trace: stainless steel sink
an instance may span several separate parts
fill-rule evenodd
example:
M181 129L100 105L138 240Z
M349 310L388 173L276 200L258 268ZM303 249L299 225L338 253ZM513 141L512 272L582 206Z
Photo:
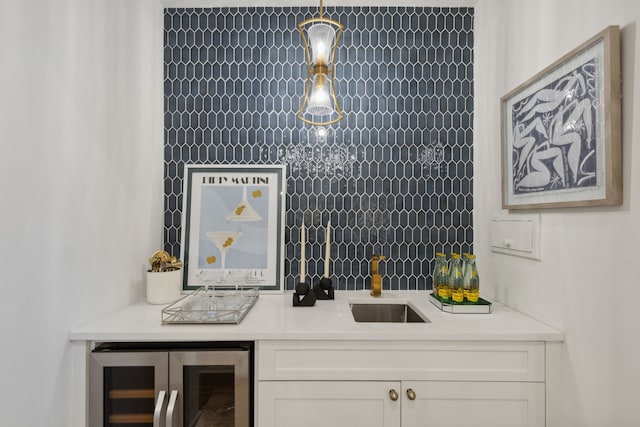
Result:
M385 301L386 302L364 303L351 302L350 306L353 317L356 322L378 322L417 323L430 323L430 320L407 302Z

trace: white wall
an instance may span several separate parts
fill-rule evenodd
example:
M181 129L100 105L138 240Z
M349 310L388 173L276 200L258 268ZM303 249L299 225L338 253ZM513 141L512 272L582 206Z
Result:
M0 257L2 264L0 326L0 376L3 386L0 392L1 425L15 427L69 427L71 362L68 332L72 328L144 296L143 276L150 253L160 248L162 228L162 39L155 44L153 22L161 22L162 12L155 0L90 0L38 1L5 0L0 3L0 177Z
M639 132L635 103L640 101L640 38L637 27L640 14L640 3L636 0L535 0L480 0L476 13L475 85L474 232L484 293L564 331L566 336L563 352L563 427L638 426L637 401L640 385L640 335L637 324L638 278L636 253L640 239L640 150L637 143ZM499 98L608 25L619 25L622 31L623 77L623 150L624 204L619 207L539 210L542 220L542 260L538 262L489 252L487 243L490 217L509 212L501 210L500 191L500 131Z

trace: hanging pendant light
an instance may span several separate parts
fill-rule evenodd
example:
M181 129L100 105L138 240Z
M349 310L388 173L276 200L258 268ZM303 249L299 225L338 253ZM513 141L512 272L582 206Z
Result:
M304 44L307 64L307 77L305 85L305 93L298 112L297 117L304 122L316 126L323 126L335 123L342 119L343 115L336 97L334 81L334 64L337 45L343 32L344 26L338 22L324 17L323 13L322 0L320 0L319 16L300 22L297 26Z

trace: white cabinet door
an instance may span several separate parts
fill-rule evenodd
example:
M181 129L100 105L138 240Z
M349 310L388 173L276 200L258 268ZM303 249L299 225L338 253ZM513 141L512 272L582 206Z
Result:
M259 381L258 406L256 421L258 427L400 427L400 413L401 409L400 382L353 381ZM398 392L398 398L394 402L389 395L391 390Z
M494 382L458 382L418 381L418 382L402 382L402 427L476 427L480 426L503 427L545 427L545 389L543 383ZM407 392L411 388L415 399L410 399Z

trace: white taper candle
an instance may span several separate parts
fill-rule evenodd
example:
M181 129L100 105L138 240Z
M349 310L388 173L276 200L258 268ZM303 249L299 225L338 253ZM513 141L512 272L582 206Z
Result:
M306 262L306 233L305 224L303 223L301 228L300 235L301 244L300 267L300 283L305 283L306 269L305 270Z
M331 226L330 222L327 223L326 232L325 250L324 271L324 277L328 279L329 277L330 254L330 240Z

